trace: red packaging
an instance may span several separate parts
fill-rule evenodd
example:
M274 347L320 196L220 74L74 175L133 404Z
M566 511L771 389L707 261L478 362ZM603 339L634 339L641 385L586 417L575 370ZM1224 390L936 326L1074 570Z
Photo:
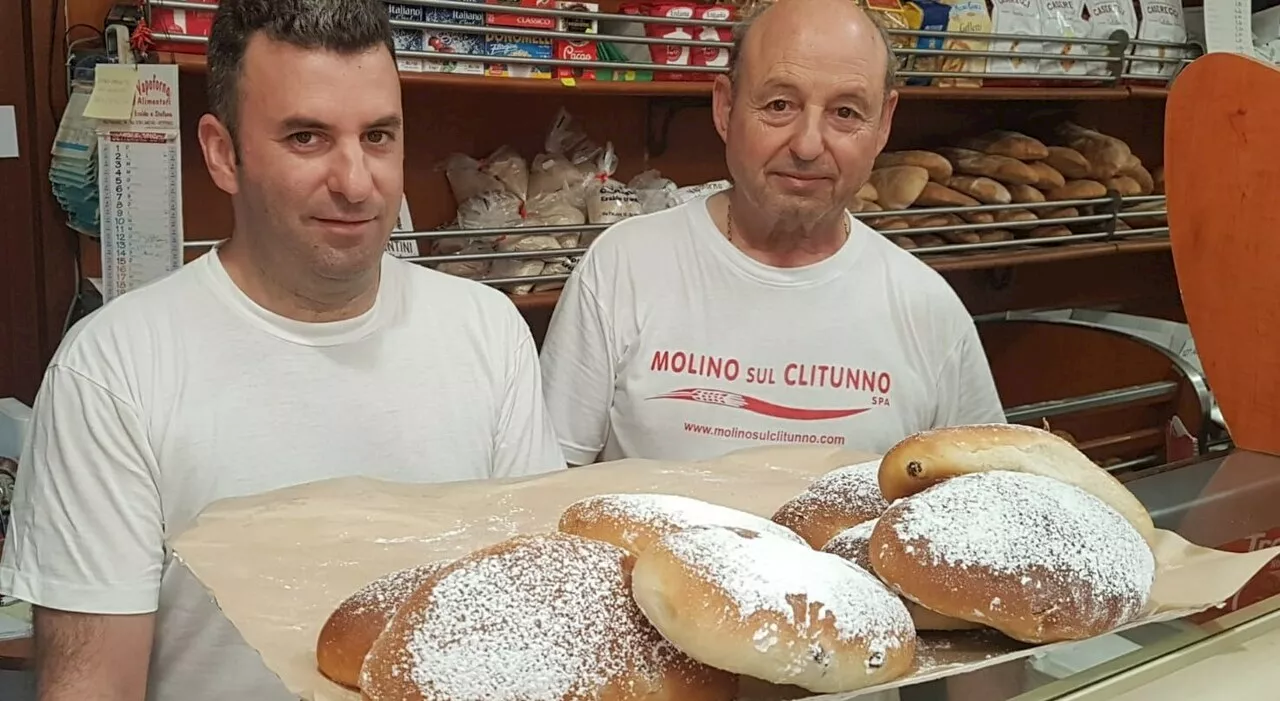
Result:
M674 66L687 66L691 64L692 47L684 45L651 44L649 48L652 61L656 64ZM685 19L694 19L697 4L689 2L665 2L648 5L648 15L655 17L667 17ZM645 23L646 36L653 38L685 40L692 40L697 27L690 25L667 25L656 23ZM654 78L658 80L688 80L690 75L686 72L655 71Z
M728 48L700 47L693 50L691 65L702 66L715 66L727 68L730 53ZM724 5L701 5L695 8L695 18L727 22L732 19L732 8ZM732 27L703 26L696 28L698 32L697 40L728 42L732 40ZM699 72L694 74L698 80L713 80L715 73Z
M209 37L217 7L207 10L188 10L157 7L151 10L150 28L154 32L190 36ZM157 41L154 45L154 50L164 52L199 54L206 54L206 44L202 42L175 42ZM189 0L201 4L216 5L218 0Z
M554 42L554 58L561 60L588 61L599 61L598 47L595 41L570 41L557 38ZM556 78L572 78L582 80L597 80L596 69L589 67L582 67L556 66Z
M554 30L556 26L556 18L552 16L532 15L495 12L486 12L485 24L489 26L497 26L518 27L527 29ZM552 0L484 0L487 5L554 9L556 3Z

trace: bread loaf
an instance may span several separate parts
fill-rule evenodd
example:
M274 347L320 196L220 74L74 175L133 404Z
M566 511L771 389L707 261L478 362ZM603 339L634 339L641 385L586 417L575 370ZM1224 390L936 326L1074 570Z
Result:
M916 235L911 237L915 243L917 248L926 248L937 247L946 245L946 242L940 236L933 234Z
M683 496L660 494L603 494L582 499L568 506L562 514L557 528L560 532L607 542L624 549L634 555L639 555L656 539L668 533L696 526L720 526L744 528L772 537L777 537L800 543L806 542L799 535L767 519L742 511Z
M1134 179L1123 175L1105 180L1103 184L1109 189L1114 191L1122 197L1132 197L1142 194L1142 189L1140 184Z
M995 222L995 216L993 212L989 211L967 211L961 213L961 218L967 222L973 224L990 224ZM965 177L963 176L953 176L953 180L956 177Z
M1140 501L1113 476L1100 468L1076 448L1056 435L1038 428L1014 424L983 425L950 427L921 432L908 437L893 446L882 458L878 480L885 499L891 503L959 475L994 470L1008 470L1047 476L1079 487L1103 500L1133 524L1145 540L1153 541L1155 529L1150 516Z
M395 613L414 591L447 565L447 560L392 572L374 580L344 599L329 616L318 635L316 647L317 667L321 674L340 685L351 688L358 688L360 671L370 649Z
M361 692L368 701L456 701L463 698L502 701L598 699L602 701L730 701L737 690L734 676L692 661L650 626L631 596L630 559L626 551L610 544L560 533L518 536L474 552L449 565L410 596L370 651L361 675Z
M1034 184L1038 189L1047 190L1065 186L1065 178L1061 173L1046 163L1042 162L1036 162L1028 164L1036 174L1037 180Z
M1089 179L1102 180L1116 176L1124 167L1131 153L1127 144L1120 140L1070 122L1063 122L1057 127L1056 134L1065 144L1079 151L1090 164Z
M813 548L820 548L835 535L852 526L878 517L888 505L879 491L879 459L836 469L819 477L806 490L782 505L773 515L772 521L799 535Z
M1080 211L1074 207L1063 207L1052 209L1039 209L1041 219L1049 220L1050 219L1059 219L1076 218L1081 216Z
M1071 230L1065 226L1061 225L1036 226L1027 233L1027 238L1047 238L1068 237L1073 235Z
M904 150L906 151L883 152L876 157L873 168L878 169L896 166L912 166L924 168L929 174L929 178L933 181L946 186L953 172L952 164L944 157L934 152L922 150Z
M829 541L821 550L843 558L874 574L870 556L870 539L877 520L871 520L842 531ZM945 616L929 610L909 600L905 600L904 603L917 631L942 631L969 630L983 628L981 624Z
M1025 163L1005 156L989 155L973 150L947 147L938 151L950 160L956 172L963 174L988 177L1007 184L1033 184L1039 180L1035 171Z
M870 555L876 574L904 597L941 614L991 626L1018 640L1036 644L1096 637L1139 617L1146 608L1157 567L1153 553L1137 530L1105 502L1077 486L1042 475L998 470L956 476L911 497L894 502L880 518L871 536Z
M891 166L874 170L870 174L869 181L876 190L878 203L886 210L893 211L905 209L914 203L929 182L929 172L922 167L904 165L900 166Z
M888 236L889 240L904 250L909 250L917 248L916 243L908 236Z
M1152 173L1153 183L1153 193L1162 195L1166 194L1165 190L1164 169L1163 165L1157 167Z
M1008 191L1011 196L1011 202L1016 203L1025 203L1029 204L1046 202L1043 192L1030 185L1013 185L1008 187Z
M1126 164L1125 168L1121 171L1120 175L1131 178L1140 185L1138 195L1150 195L1154 190L1154 182L1152 174L1146 169L1136 155L1131 155Z
M1105 197L1107 193L1107 187L1099 182L1092 180L1071 180L1066 182L1064 186L1050 190L1045 193L1047 201L1058 201L1082 199L1092 199Z
M1011 187L1026 187L1017 185L1008 187L997 181L990 178L965 175L953 175L949 186L953 189L966 195L984 204L1008 204L1012 202Z
M861 212L878 212L883 210L877 203L869 201L861 201Z
M863 201L874 202L878 200L878 194L874 186L870 182L864 183L855 196Z
M868 224L873 228L880 231L888 231L909 229L910 225L905 219L899 216L889 216L887 217L879 217L868 220Z
M967 207L979 205L979 201L968 195L955 190L949 187L940 185L934 182L928 182L914 203L915 206L924 207Z
M980 136L962 139L957 146L993 155L1003 156L1023 161L1034 161L1048 157L1048 150L1041 141L1021 133L1005 130L994 130Z
M1045 163L1061 173L1065 178L1074 179L1081 179L1088 178L1092 169L1090 163L1080 152L1068 147L1056 146L1049 146Z
M632 591L637 604L662 635L693 658L713 667L777 684L792 685L817 693L847 692L897 678L910 670L915 648L915 628L903 602L870 573L838 557L780 539L761 537L749 531L718 528L697 528L669 534L656 542L637 559L632 574Z
M1008 210L1001 210L996 213L996 221L1003 223L1012 223L1033 221L1037 221L1038 217L1029 210L1021 209L1010 209Z
M1007 241L1015 239L1013 233L1007 230L998 229L992 230L983 230L978 233L980 243L990 243Z

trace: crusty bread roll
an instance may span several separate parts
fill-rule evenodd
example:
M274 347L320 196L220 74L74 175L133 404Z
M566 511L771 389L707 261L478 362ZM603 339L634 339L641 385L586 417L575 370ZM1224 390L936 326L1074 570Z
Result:
M1136 155L1131 154L1124 167L1121 171L1120 175L1129 177L1139 184L1139 195L1150 195L1154 189L1154 182L1152 174L1148 171Z
M1011 189L999 182L990 178L964 175L953 175L949 186L953 189L969 196L984 204L1008 204L1012 202Z
M876 190L878 203L888 211L902 210L910 206L919 196L929 181L929 172L921 167L904 165L893 166L872 170L868 180Z
M785 527L760 516L684 496L660 494L605 494L586 498L571 504L562 514L557 528L561 532L606 542L625 549L633 555L640 555L655 539L672 532L695 526L720 526L740 528L801 543L805 542L802 537Z
M440 561L392 572L370 582L343 600L328 617L319 634L316 647L317 666L321 674L338 684L351 688L358 688L360 670L370 649L394 614L416 589L447 565L449 561Z
M1043 190L1050 190L1055 188L1064 187L1066 180L1062 173L1046 163L1042 162L1036 162L1028 164L1036 175L1038 180L1032 185Z
M927 183L913 204L918 207L967 207L976 206L980 204L977 200L963 193L931 181Z
M1099 182L1091 180L1071 180L1066 182L1064 186L1049 190L1045 193L1047 201L1055 201L1102 198L1106 196L1107 192L1106 186Z
M1024 209L1010 209L1006 210L999 210L996 214L996 221L1003 223L1012 223L1037 221L1038 217L1031 211Z
M882 493L889 502L916 494L929 487L959 475L994 470L1007 470L1042 475L1083 489L1107 503L1129 521L1148 542L1153 542L1155 530L1150 515L1138 499L1112 475L1099 467L1070 443L1051 433L1035 427L1015 424L990 424L943 428L917 433L897 443L882 458L878 477Z
M1011 197L1011 202L1016 203L1041 203L1046 201L1044 194L1033 186L1027 185L1015 185L1007 187Z
M1069 147L1055 146L1049 146L1048 155L1045 162L1067 178L1076 179L1088 178L1091 171L1091 166L1088 160L1078 151Z
M1075 485L1037 474L997 470L956 476L911 497L892 503L873 529L870 547L871 562L878 576L905 597L942 614L989 625L1017 640L1037 644L1094 637L1133 620L1144 612L1155 576L1156 560L1140 533L1108 504Z
M1027 238L1055 238L1072 236L1073 232L1068 227L1061 225L1049 225L1045 226L1039 226L1032 229L1027 233Z
M961 216L967 222L975 224L989 224L995 222L995 218L993 213L988 211L981 211L971 212L963 212Z
M879 459L835 469L817 478L806 490L782 505L771 519L799 535L813 548L820 548L836 535L854 525L877 518L888 505L881 494L878 481Z
M729 701L737 690L734 676L692 661L667 641L646 621L630 594L630 555L615 546L569 534L521 535L474 552L445 568L408 598L370 652L361 675L361 693L371 701L457 701L462 698L502 701L598 699L602 701Z
M889 236L888 238L897 246L905 250L909 250L917 248L917 246L910 236Z
M689 529L664 536L636 559L632 582L634 598L654 626L680 649L707 665L777 684L793 685L819 694L849 691L891 680L909 671L914 656L915 630L904 603L873 575L839 557L780 539L763 537L749 531L714 527Z
M843 558L874 574L874 569L871 563L869 546L872 533L878 519L874 519L859 524L845 530L833 537L821 550ZM917 631L939 631L968 630L984 628L981 624L945 616L929 610L909 600L903 600Z
M1014 236L1011 231L999 229L991 230L992 229L984 230L978 232L980 243L989 243L1013 240Z
M878 198L878 194L874 186L869 182L863 184L856 195L859 199L870 202L875 202Z
M948 147L938 149L939 153L950 160L956 173L987 177L1005 184L1035 184L1039 179L1035 172L1027 163L1004 156L992 155L969 149Z
M1165 175L1164 166L1162 165L1157 167L1152 171L1153 187L1153 194L1165 195Z
M961 147L978 151L992 155L1002 156L1024 161L1036 161L1048 157L1047 147L1040 141L1022 133L1006 130L993 130L979 136L963 138L957 145Z
M944 157L934 152L922 150L904 150L906 151L883 152L876 157L873 168L879 169L895 166L912 166L925 168L929 175L929 179L943 185L947 185L953 172L951 163Z
M1041 218L1046 220L1051 219L1059 219L1076 218L1081 216L1079 209L1072 207L1062 207L1051 209L1042 209L1038 210Z
M1115 191L1122 197L1131 197L1143 194L1141 184L1135 179L1125 175L1120 175L1113 178L1108 179L1103 182L1104 186Z
M1131 151L1129 147L1124 141L1067 121L1057 125L1056 135L1068 146L1078 151L1090 164L1089 179L1099 180L1114 177L1121 171L1128 161Z

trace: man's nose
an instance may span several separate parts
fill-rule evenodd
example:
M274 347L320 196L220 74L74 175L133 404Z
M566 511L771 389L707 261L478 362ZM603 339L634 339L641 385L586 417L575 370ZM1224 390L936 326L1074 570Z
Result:
M790 144L790 149L797 160L809 162L819 159L824 150L824 140L822 132L822 109L808 109L793 123L793 132Z
M344 142L333 151L328 187L330 191L340 195L349 202L356 203L363 202L372 195L374 187L372 175L367 160L370 156L366 153L361 141L355 139L352 143Z

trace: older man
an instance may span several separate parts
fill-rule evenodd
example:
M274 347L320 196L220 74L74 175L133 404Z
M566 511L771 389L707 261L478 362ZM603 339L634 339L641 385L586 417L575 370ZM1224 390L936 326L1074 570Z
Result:
M543 346L542 364L548 404L564 452L572 465L625 457L697 459L763 443L818 444L881 451L913 432L933 427L1005 420L972 319L947 283L930 268L851 217L844 208L866 179L888 137L898 94L892 89L893 64L884 36L863 11L847 0L780 0L739 29L729 75L716 78L713 96L714 124L724 140L733 189L615 225L598 240L568 281Z
M357 473L398 481L445 481L518 475L565 468L543 405L535 347L526 324L501 292L390 258L384 252L402 198L404 138L400 86L386 9L379 0L221 0L208 47L210 113L197 130L212 179L232 198L235 228L229 240L166 279L124 295L78 325L61 345L43 381L20 470L12 523L0 567L0 590L33 603L40 701L296 700L217 611L200 585L174 561L165 539L182 530L212 500Z

